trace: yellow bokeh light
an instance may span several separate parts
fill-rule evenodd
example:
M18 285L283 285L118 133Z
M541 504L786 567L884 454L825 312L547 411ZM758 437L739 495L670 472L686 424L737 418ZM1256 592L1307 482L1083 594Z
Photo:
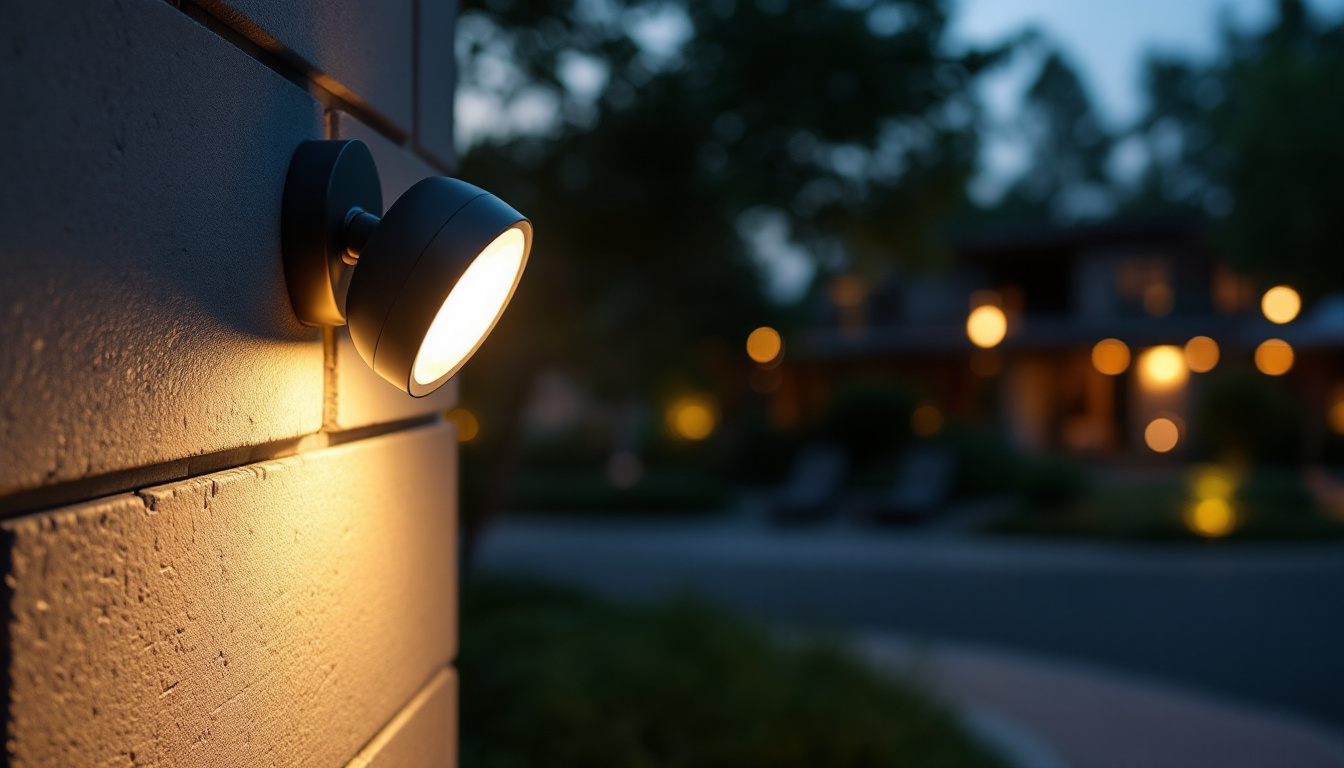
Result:
M1196 373L1205 373L1213 369L1220 360L1220 349L1215 340L1205 336L1196 336L1189 340L1184 347L1186 362L1189 368Z
M456 408L447 412L446 418L455 425L459 442L469 442L479 434L479 423L476 417L470 412L464 409Z
M1203 467L1194 476L1191 483L1191 490L1196 499L1200 500L1211 499L1231 499L1236 489L1236 478L1230 471L1217 467Z
M972 343L982 348L991 348L999 344L1006 335L1007 327L1006 317L1002 309L991 305L984 305L976 308L969 315L966 326L966 332Z
M686 440L701 440L707 438L715 430L717 419L714 404L707 397L691 396L676 400L668 411L668 426L673 435Z
M1339 435L1344 435L1344 398L1332 404L1328 412L1328 423L1332 432Z
M938 407L930 403L923 403L914 410L911 417L911 426L914 433L922 437L931 437L936 435L942 430L944 423L944 416Z
M1255 363L1258 370L1267 375L1276 376L1281 375L1289 371L1294 363L1294 351L1288 343L1279 339L1269 339L1259 345L1255 353Z
M1130 365L1131 355L1129 348L1125 343L1117 339L1104 339L1094 346L1092 352L1092 362L1098 372L1108 375L1118 375L1124 373Z
M748 356L756 363L765 364L775 360L782 351L782 340L780 334L772 327L760 327L751 332L747 339L746 348Z
M1207 538L1216 538L1228 535L1235 527L1236 515L1230 502L1224 498L1206 498L1196 502L1188 508L1185 517L1185 523L1192 532Z
M1180 348L1169 345L1165 345L1147 349L1140 355L1138 363L1141 382L1148 388L1158 390L1177 388L1184 384L1188 378L1189 369L1187 368L1185 356Z
M1144 437L1146 445L1152 450L1159 453L1165 453L1171 451L1177 444L1179 440L1179 427L1169 418L1161 417L1153 420L1145 427Z
M1270 289L1262 296L1261 307L1264 316L1272 322L1278 324L1288 323L1297 317L1301 308L1301 299L1297 291L1287 285L1280 285Z

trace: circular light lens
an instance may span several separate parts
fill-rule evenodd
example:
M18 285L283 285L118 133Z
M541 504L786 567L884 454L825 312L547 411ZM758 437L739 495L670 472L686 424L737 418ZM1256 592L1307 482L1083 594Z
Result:
M413 364L412 377L416 385L429 385L455 370L473 353L501 315L515 288L526 261L524 233L516 227L511 227L497 237L473 260L442 304L424 337Z

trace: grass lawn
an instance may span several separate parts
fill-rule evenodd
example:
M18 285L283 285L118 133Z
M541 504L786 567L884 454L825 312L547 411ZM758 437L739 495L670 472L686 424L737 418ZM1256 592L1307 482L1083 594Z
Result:
M909 685L877 673L833 645L780 643L762 629L692 599L633 606L614 604L564 590L527 583L477 579L464 588L462 609L461 688L461 757L463 768L966 768L1004 765L962 730L953 712Z

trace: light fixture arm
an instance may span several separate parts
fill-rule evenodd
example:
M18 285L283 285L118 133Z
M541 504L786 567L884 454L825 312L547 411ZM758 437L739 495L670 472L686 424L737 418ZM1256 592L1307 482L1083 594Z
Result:
M376 230L381 221L381 217L370 213L360 208L356 207L348 211L345 218L344 233L344 250L342 254L342 261L347 265L352 266L356 264L366 244Z

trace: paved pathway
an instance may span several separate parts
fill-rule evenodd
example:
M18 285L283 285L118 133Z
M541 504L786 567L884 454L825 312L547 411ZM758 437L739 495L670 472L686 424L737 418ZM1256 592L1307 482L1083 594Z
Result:
M1344 768L1344 739L1334 732L1274 713L1194 694L1159 683L1080 666L988 649L951 644L924 645L884 634L866 634L856 640L860 651L876 664L895 670L937 691L968 712L968 725L1024 768Z

